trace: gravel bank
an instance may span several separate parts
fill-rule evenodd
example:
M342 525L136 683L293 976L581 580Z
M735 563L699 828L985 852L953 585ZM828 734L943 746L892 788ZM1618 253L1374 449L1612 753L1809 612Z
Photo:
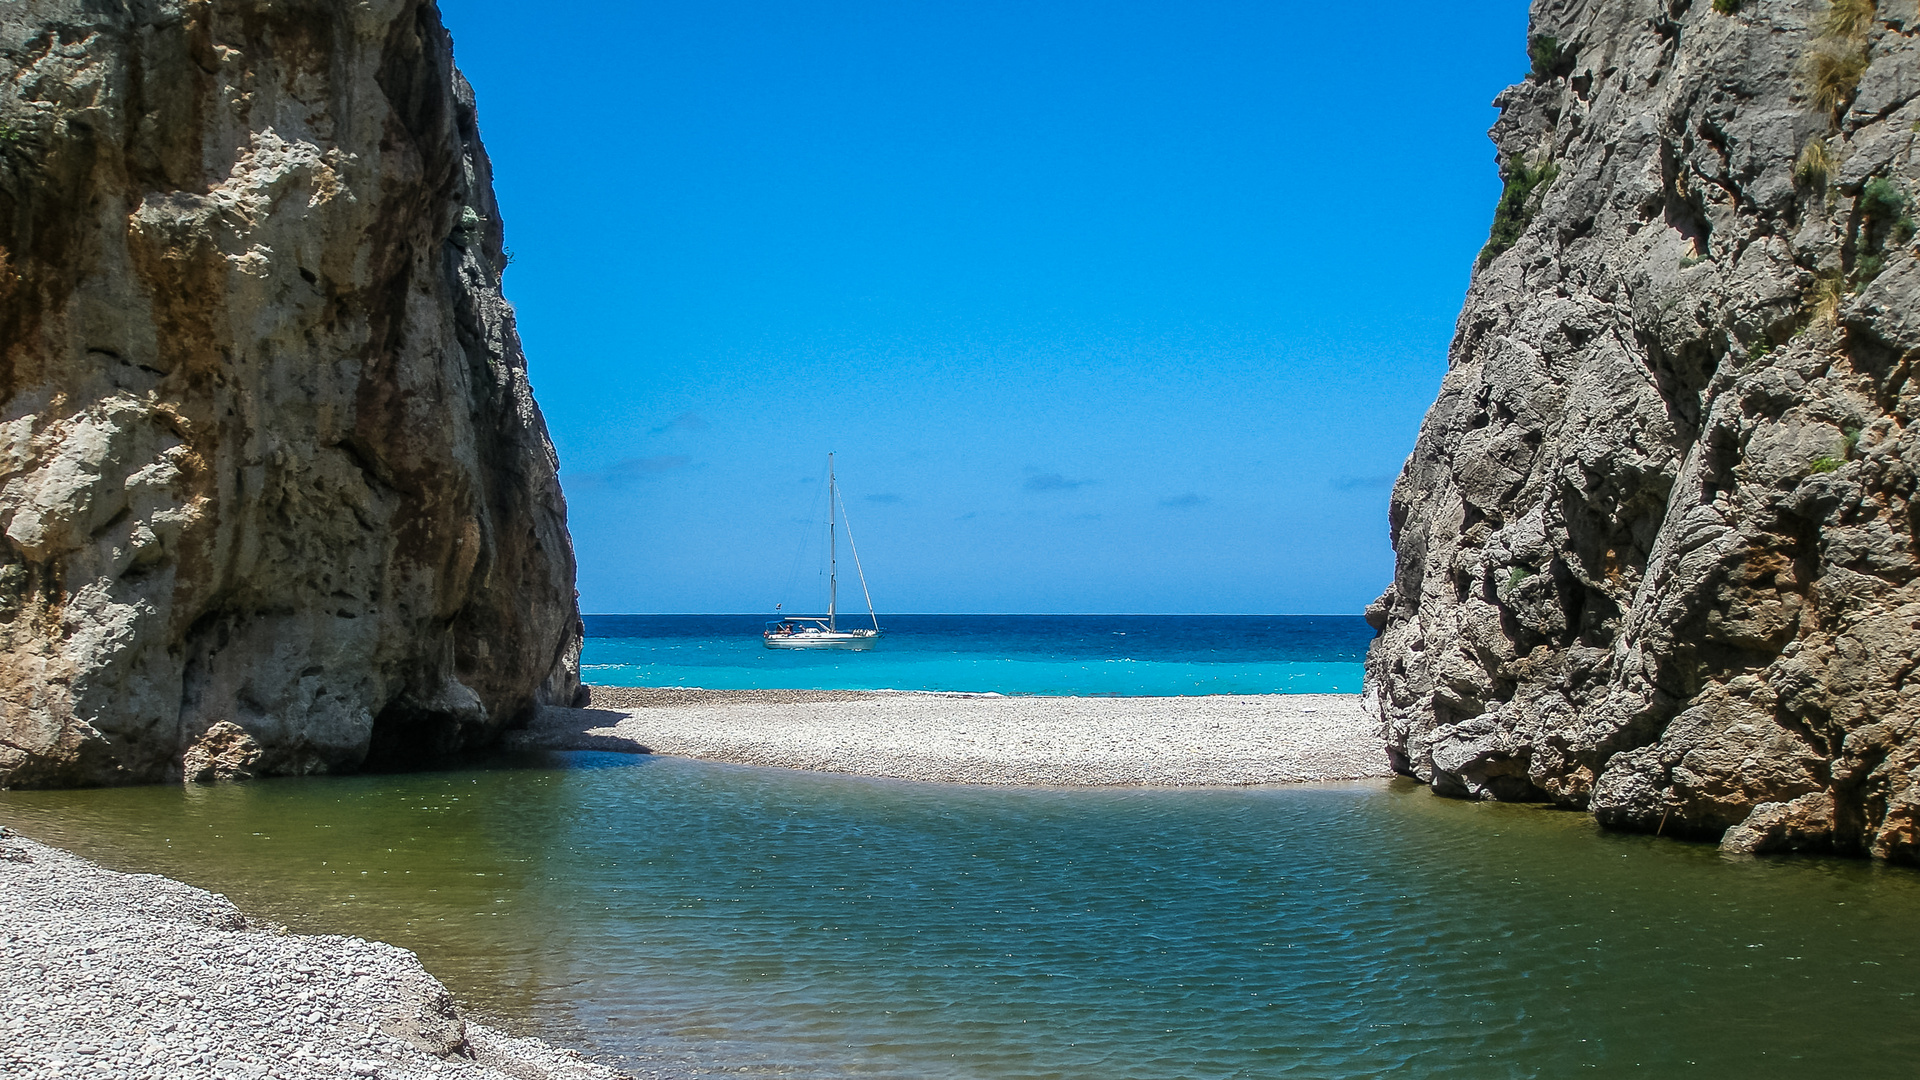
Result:
M357 1077L403 1080L616 1080L626 1075L538 1041L516 1038L462 1019L446 989L405 949L350 937L293 935L271 925L250 923L226 898L159 876L122 874L0 829L0 1075L19 1080L83 1077L234 1080L338 1080Z
M533 749L589 749L678 755L720 761L916 780L1001 785L1090 786L1172 786L1235 785L1363 779L1390 775L1377 725L1360 707L1358 695L1282 695L1151 698L1012 697L884 692L646 690L594 687L588 709L547 709L512 739L515 746Z

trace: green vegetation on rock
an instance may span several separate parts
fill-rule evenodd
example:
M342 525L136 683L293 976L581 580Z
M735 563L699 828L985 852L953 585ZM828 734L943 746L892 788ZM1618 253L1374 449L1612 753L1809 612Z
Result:
M1886 177L1874 177L1865 184L1857 201L1854 240L1859 253L1854 266L1855 286L1861 287L1879 275L1885 266L1888 250L1906 244L1916 234L1916 224L1910 213L1911 199L1894 181Z
M1511 248L1530 223L1538 209L1538 202L1533 196L1551 184L1558 175L1559 167L1556 162L1547 162L1538 166L1529 167L1523 158L1516 155L1510 162L1503 192L1496 208L1489 238L1479 257L1478 265L1484 267L1500 254Z
M1895 182L1885 177L1875 177L1867 182L1862 191L1859 206L1864 219L1874 227L1885 226L1889 229L1891 243L1903 243L1914 235L1915 223L1910 215L1911 199Z
M1532 37L1529 44L1529 55L1532 65L1530 75L1537 81L1543 82L1552 78L1567 75L1571 68L1574 55L1573 48L1565 46L1552 36L1541 35Z

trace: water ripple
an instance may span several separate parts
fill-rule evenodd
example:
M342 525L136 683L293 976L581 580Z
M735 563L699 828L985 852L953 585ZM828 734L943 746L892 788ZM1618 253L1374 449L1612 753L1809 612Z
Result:
M692 1077L1139 1080L1373 1076L1484 1077L1738 1069L1751 1076L1878 1076L1920 1051L1914 984L1920 969L1920 875L1839 861L1731 861L1706 848L1599 833L1580 815L1452 802L1388 785L1201 791L983 789L874 781L678 761L574 755L566 768L264 783L239 788L0 794L0 818L116 864L180 875L306 928L368 933L414 948L468 1001L646 1069Z

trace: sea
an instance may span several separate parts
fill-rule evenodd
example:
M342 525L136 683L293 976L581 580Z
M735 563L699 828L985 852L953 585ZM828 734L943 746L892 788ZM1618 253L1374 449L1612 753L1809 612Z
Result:
M0 822L120 869L163 873L231 896L248 911L307 932L355 933L412 948L471 1011L655 1078L967 1080L1203 1080L1727 1075L1857 1080L1910 1075L1920 1041L1920 872L1840 859L1727 857L1711 846L1600 830L1586 814L1439 798L1412 781L1205 789L1010 789L894 781L654 757L580 752L518 756L448 772L266 780L238 785L0 792ZM620 673L689 685L881 686L1021 693L1265 692L1294 685L1344 688L1365 636L1352 620L924 616L918 643L901 616L873 654L762 659L729 640L747 616L590 620L588 655L602 682ZM966 671L1013 673L996 682L968 681Z
M766 649L759 635L773 614L733 615L587 615L582 667L585 682L622 686L678 686L714 689L783 688L946 691L1035 695L1122 696L1360 692L1366 649L1375 633L1359 616L919 614L883 616L883 635L871 652ZM869 627L865 613L839 619L842 627Z

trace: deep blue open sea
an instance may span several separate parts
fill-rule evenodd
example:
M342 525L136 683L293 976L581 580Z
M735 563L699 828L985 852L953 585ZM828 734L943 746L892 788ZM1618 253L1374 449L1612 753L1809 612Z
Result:
M1135 615L883 615L884 637L869 652L774 650L763 647L760 634L769 614L731 615L587 615L582 679L592 684L623 686L677 686L713 689L882 689L1046 695L1117 696L1360 692L1364 654L1374 632L1359 616ZM865 620L848 617L843 625L859 627Z

